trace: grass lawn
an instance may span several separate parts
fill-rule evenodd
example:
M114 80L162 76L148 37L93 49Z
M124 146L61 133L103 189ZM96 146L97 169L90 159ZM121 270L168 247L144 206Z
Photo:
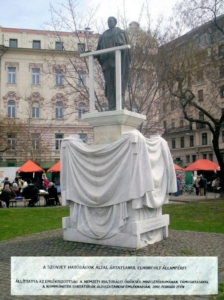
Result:
M224 233L224 200L212 200L212 201L194 204L193 203L183 204L168 204L163 206L163 214L170 214L170 224L169 229L182 230L186 230L202 232L207 232Z
M62 228L62 217L69 216L69 207L51 207L23 208L0 209L0 218L1 222L0 231L0 240L7 240L19 236L21 236L48 230ZM209 232L224 233L224 200L215 200L207 202L195 204L190 203L188 204L168 204L163 206L163 214L170 214L170 229L183 230L189 230L203 232Z
M44 231L54 229L62 228L62 217L69 216L69 208L65 207L57 207L47 208L43 207L37 208L30 208L18 208L0 209L0 218L1 222L0 231L0 240L7 240L16 237Z

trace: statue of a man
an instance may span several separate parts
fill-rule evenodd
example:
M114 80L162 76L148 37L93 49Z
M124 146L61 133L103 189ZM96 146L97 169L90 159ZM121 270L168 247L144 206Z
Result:
M97 56L97 58L102 68L104 76L105 82L105 95L107 98L109 106L109 110L116 110L116 90L115 67L115 52L108 53ZM113 17L108 17L108 25L109 29L104 32L100 37L98 41L97 50L100 50L124 45L129 44L128 34L123 30L117 27L116 28L117 19ZM125 91L128 79L129 65L131 58L129 49L121 51L121 63L122 97L122 107L124 107L124 99Z

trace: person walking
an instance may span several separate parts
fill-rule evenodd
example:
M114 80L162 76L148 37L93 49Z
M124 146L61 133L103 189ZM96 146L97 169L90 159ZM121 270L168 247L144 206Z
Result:
M196 180L195 178L195 183L196 195L199 195L199 186L200 176L197 176Z
M198 183L199 185L199 194L200 196L204 196L205 181L202 174L201 176L200 174L200 179Z
M206 178L202 175L202 177L204 181L204 196L208 195L207 194L207 185L208 183Z

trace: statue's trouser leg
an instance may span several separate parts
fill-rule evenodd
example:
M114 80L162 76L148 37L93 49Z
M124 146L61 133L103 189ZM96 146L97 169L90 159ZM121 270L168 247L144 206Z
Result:
M109 109L110 110L116 110L116 97L115 80L115 68L111 67L104 70L103 71L104 77L106 84L106 96L108 101Z

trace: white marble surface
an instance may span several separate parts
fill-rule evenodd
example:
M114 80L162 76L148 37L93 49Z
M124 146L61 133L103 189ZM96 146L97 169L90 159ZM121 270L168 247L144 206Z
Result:
M138 249L159 241L168 236L169 216L163 218L161 208L163 204L168 202L168 194L176 191L176 178L172 159L166 141L159 136L146 139L136 129L124 134L122 138L112 143L95 147L90 147L84 143L76 136L71 136L63 140L61 154L61 176L62 204L70 206L70 217L63 218L63 236L65 240L116 246Z
M202 295L217 294L218 281L217 268L217 257L11 257L11 294L14 295Z

